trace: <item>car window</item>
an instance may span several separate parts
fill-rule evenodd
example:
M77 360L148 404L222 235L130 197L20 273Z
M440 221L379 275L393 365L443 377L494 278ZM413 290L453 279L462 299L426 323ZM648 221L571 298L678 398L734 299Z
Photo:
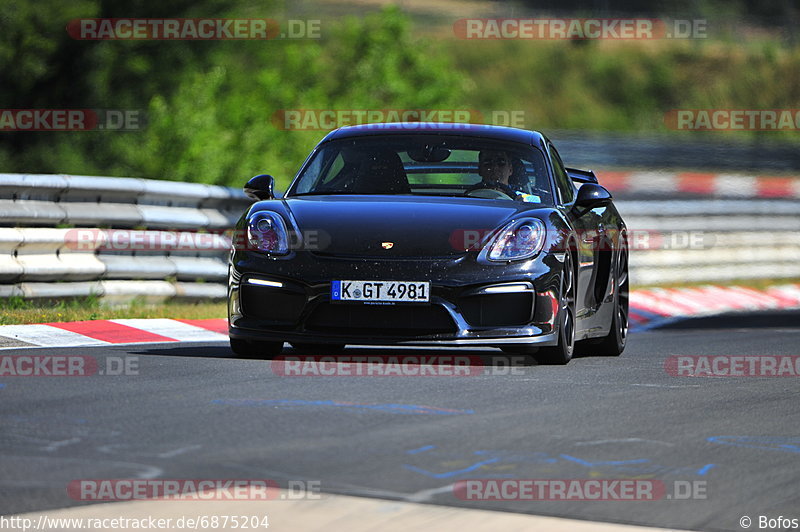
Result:
M504 164L506 184L513 192L515 199L546 205L554 205L545 160L541 151L528 145L474 137L414 135L359 137L332 141L322 145L296 178L287 195L308 194L379 194L464 195L471 190L490 182L485 170L481 174L480 159L494 153L490 160Z
M420 162L413 160L407 151L399 153L410 184L415 185L437 184L454 185L474 185L482 180L477 172L477 152L473 150L451 150L450 154L444 162Z
M575 194L575 188L565 169L560 157L551 143L550 148L550 157L554 172L556 185L561 199L561 204L569 204L574 200Z
M328 166L326 171L321 175L321 182L324 183L331 181L334 178L339 175L342 170L343 170L345 165L343 157L339 153L332 161Z

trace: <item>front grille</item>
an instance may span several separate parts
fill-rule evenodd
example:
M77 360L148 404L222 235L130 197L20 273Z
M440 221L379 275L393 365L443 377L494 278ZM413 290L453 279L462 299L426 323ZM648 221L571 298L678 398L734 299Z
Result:
M533 297L531 293L510 293L506 294L493 294L470 296L460 298L458 306L467 322L473 326L483 326L488 327L525 325L531 322L533 307Z
M242 312L245 316L261 320L288 323L297 323L306 302L306 295L299 291L278 289L273 287L267 287L243 284L240 292Z
M451 333L456 331L455 324L446 310L439 305L397 305L393 306L375 305L321 303L311 314L306 323L306 329L330 332L343 332L355 334L374 334L384 331L389 335L404 336L419 336L443 333Z

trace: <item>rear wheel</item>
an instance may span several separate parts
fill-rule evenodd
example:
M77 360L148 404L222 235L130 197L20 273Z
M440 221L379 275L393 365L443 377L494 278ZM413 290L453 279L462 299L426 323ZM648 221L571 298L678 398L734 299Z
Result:
M283 347L283 342L279 341L255 341L230 338L230 345L233 352L240 357L247 358L270 359L280 354Z
M536 355L534 355L539 364L548 364L561 365L566 364L571 360L575 345L576 303L576 290L575 273L571 254L569 249L565 255L558 315L557 319L559 324L558 331L558 345L551 347L542 347Z
M345 344L316 343L294 342L290 342L292 348L304 354L314 354L318 355L337 354L342 352L345 348Z
M614 300L614 309L609 334L600 341L593 349L598 355L619 356L625 348L627 337L629 320L628 316L629 308L629 285L628 250L627 245L623 243L615 272L614 281L616 289Z

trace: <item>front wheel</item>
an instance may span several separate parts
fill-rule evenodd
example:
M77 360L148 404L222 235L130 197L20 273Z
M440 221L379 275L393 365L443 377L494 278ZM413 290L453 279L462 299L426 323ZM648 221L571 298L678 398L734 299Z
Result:
M562 280L562 287L559 304L558 321L558 345L551 347L542 347L538 353L534 356L539 364L563 365L568 363L572 357L575 345L576 303L576 290L575 273L572 263L572 255L568 250L565 255Z
M281 353L283 346L283 342L277 341L255 341L230 338L230 345L233 352L237 355L244 358L267 359L273 358Z

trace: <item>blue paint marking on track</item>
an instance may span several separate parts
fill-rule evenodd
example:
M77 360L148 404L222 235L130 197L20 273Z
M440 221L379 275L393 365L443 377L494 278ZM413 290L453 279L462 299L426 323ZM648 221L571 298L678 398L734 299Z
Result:
M614 461L590 462L574 457L564 454L559 455L565 459L589 467L599 466L606 465L621 465L628 464L647 463L651 461L648 459L638 459L634 460Z
M412 465L404 464L404 467L409 470L423 474L432 478L441 479L448 478L473 471L485 465L498 462L500 458L493 458L488 460L477 462L465 468L441 473L435 473Z
M0 383L0 389L4 388L6 385L4 383Z
M491 455L497 457L506 463L513 462L519 463L550 464L557 463L559 459L550 457L546 452L517 452L501 450L480 450L474 452L475 455Z
M704 476L711 469L717 466L715 465L717 464L707 464L707 465L697 471L698 476Z
M416 454L430 450L434 449L437 447L433 445L428 445L419 448L405 451L408 454Z
M524 452L513 452L505 450L483 450L473 451L471 455L481 457L473 460L480 460L467 467L449 471L446 465L455 462L460 465L466 462L463 456L454 455L436 446L427 445L404 452L409 455L420 455L427 464L422 466L407 464L402 464L405 469L422 474L431 478L443 479L468 473L490 464L507 465L503 468L489 468L488 472L492 478L509 478L515 475L501 471L513 463L515 471L525 466L550 466L567 462L596 470L615 471L619 474L634 475L672 474L706 476L717 464L706 464L699 468L690 466L679 468L655 464L649 459L645 458L629 460L591 461L564 454L555 457L543 452L530 453ZM421 454L434 449L437 451L429 454Z
M210 402L218 405L251 407L264 406L287 407L323 406L330 407L351 411L362 411L366 410L379 411L403 415L454 415L473 414L474 410L463 410L449 409L423 405L399 404L365 404L335 401L331 400L299 400L277 399L272 400L262 399L215 399Z
M800 453L800 437L792 436L767 437L759 436L713 436L706 439L708 442L733 446L767 450L776 450L786 452Z

